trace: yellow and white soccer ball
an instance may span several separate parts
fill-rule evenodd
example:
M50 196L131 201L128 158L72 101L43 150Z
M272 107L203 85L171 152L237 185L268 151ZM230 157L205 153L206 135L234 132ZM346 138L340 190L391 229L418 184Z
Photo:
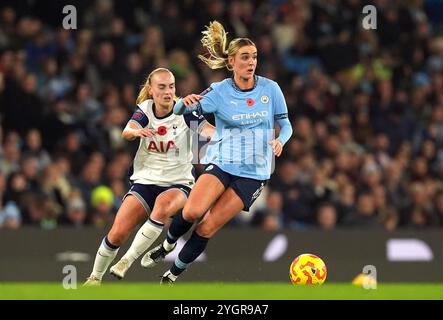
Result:
M365 274L363 273L358 275L353 279L352 284L355 286L360 286L366 288L370 287L371 288L375 289L377 285L377 282L374 277L373 277L369 274Z
M295 258L291 264L289 274L291 282L296 285L320 285L324 283L326 279L327 275L327 269L325 264L323 260L317 256L312 254L302 254Z

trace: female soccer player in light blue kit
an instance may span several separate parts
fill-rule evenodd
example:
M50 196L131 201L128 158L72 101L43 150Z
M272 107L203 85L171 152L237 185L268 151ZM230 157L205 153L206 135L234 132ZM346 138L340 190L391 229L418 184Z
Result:
M202 163L207 164L205 171L198 179L181 214L176 215L168 231L167 239L161 244L150 251L142 258L142 266L153 267L175 248L177 240L189 230L195 222L204 215L190 238L183 247L173 265L162 277L162 282L173 283L176 279L204 250L209 239L230 220L242 210L248 211L251 205L257 198L270 177L273 155L280 156L284 145L292 135L292 126L288 119L288 112L283 94L277 83L269 79L255 75L257 63L257 48L251 40L246 38L237 38L230 42L226 51L226 34L222 25L214 20L203 34L202 43L209 53L209 57L199 56L211 69L227 68L233 71L233 77L213 84L200 95L192 94L177 102L173 113L180 114L192 112L214 113L217 133L213 136ZM275 139L269 132L273 132L275 120L280 128L279 138Z

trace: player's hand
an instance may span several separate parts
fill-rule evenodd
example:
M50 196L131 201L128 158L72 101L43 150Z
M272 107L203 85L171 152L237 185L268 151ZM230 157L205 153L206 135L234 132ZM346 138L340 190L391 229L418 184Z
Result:
M134 129L134 131L133 132L135 137L145 138L149 137L153 137L156 133L154 130L145 128L141 128L143 129Z
M183 102L187 107L191 105L196 103L203 98L203 96L195 94L190 94L182 99Z
M269 141L269 143L272 147L274 155L278 157L281 155L283 148L283 144L277 139Z

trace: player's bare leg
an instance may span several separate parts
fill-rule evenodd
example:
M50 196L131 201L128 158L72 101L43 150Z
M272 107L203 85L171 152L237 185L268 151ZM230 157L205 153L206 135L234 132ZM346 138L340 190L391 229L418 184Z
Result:
M211 209L198 224L191 237L180 252L172 267L162 277L161 283L172 283L191 263L197 259L200 254L204 251L209 240L214 234L243 209L244 203L232 188L228 188L217 201Z
M144 208L134 196L130 195L126 197L118 211L111 230L102 242L97 252L92 273L84 285L96 285L100 283L105 272L118 253L119 248L127 239L132 231L136 226L139 223L145 218L146 212Z
M169 189L159 195L156 199L154 207L149 218L138 231L130 247L123 257L110 269L111 273L118 278L122 279L134 261L149 248L162 232L164 225L170 217L183 207L187 198L183 191L176 189Z
M190 230L194 222L204 215L223 192L225 190L223 185L218 178L210 174L203 174L197 181L185 205L182 213L177 213L168 231L167 238L162 244L154 248L146 253L142 260L142 266L146 268L150 268L156 265L170 252L175 248L177 240L183 235Z

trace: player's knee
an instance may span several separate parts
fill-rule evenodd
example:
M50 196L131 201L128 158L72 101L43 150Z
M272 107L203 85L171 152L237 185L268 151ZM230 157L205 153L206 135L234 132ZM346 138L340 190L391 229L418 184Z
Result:
M116 246L121 246L125 241L127 237L127 234L121 230L111 229L111 230L108 235L108 239L110 242L112 244Z
M184 219L189 222L194 222L198 220L202 215L203 217L204 212L200 212L203 210L201 210L197 207L191 206L185 206L185 207L182 214Z
M209 224L201 224L197 226L196 231L196 232L199 236L207 238L211 238L216 233L218 229L214 226Z
M153 210L150 216L151 219L158 222L165 223L171 215L171 211L166 208L163 208L159 209Z

